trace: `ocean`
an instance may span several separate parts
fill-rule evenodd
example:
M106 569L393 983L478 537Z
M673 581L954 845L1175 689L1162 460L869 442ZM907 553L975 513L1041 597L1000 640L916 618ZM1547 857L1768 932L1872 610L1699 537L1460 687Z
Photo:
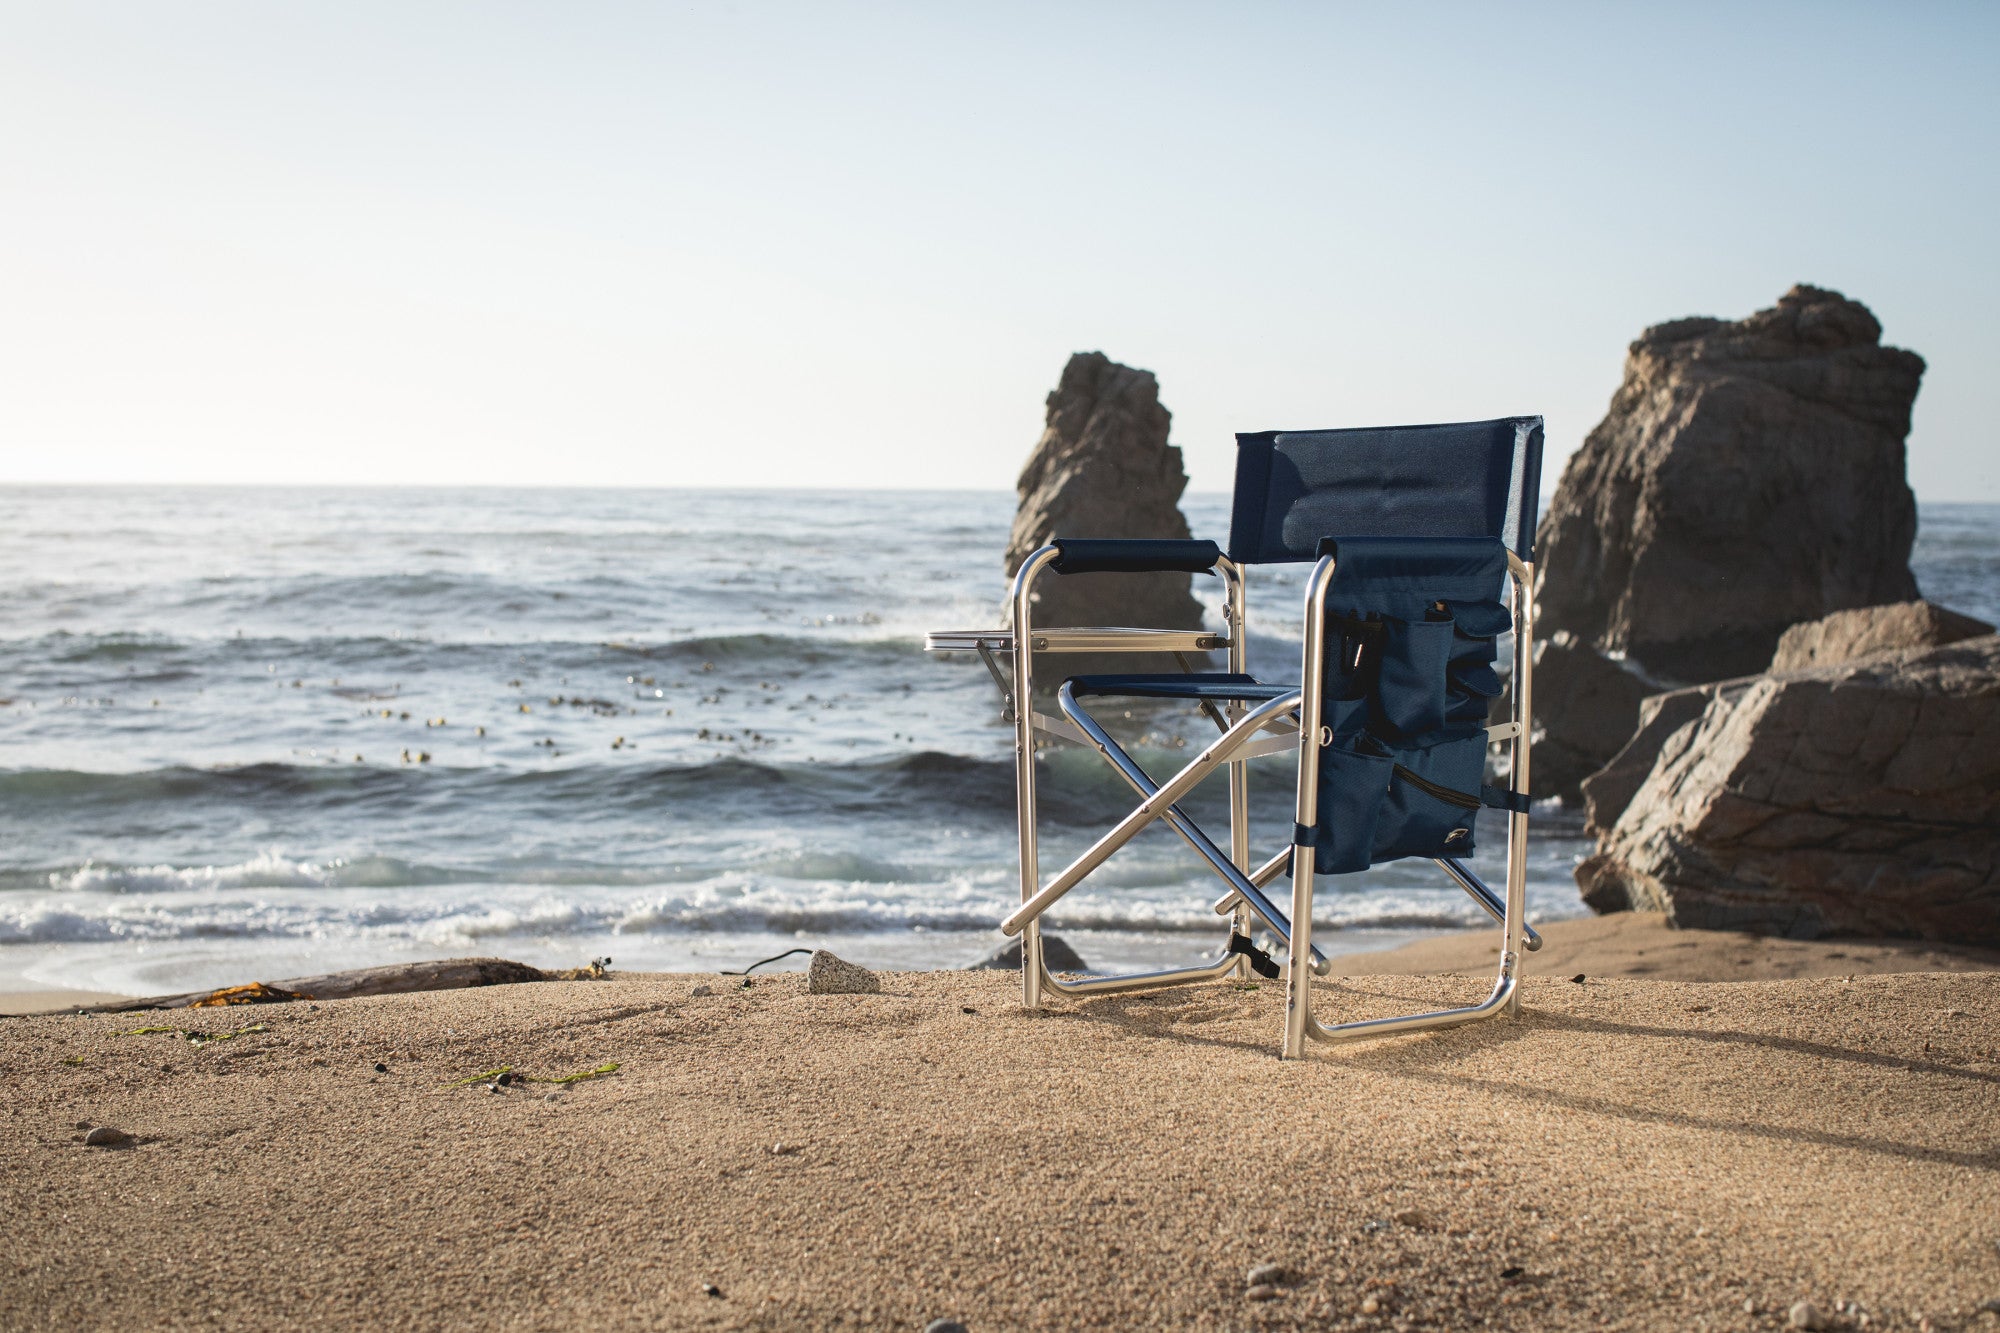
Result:
M554 967L600 957L634 970L734 968L788 948L821 945L873 967L960 967L1002 943L995 924L1016 899L1010 734L979 663L925 655L923 631L998 624L1012 496L1004 493L12 487L0 497L0 991L59 987L149 994L424 957L490 953ZM1170 832L1154 828L1062 904L1050 923L1096 967L1157 966L1211 955L1222 939L1214 881ZM1325 883L1319 941L1331 952L1378 948L1484 919L1434 868L1404 863ZM2000 619L2000 505L1923 505L1915 566L1927 596L1988 620ZM1061 746L1047 756L1043 860L1051 872L1130 805L1129 790L1095 756ZM1252 571L1251 668L1280 677L1296 670L1302 568ZM1542 811L1531 850L1530 916L1541 921L1584 913L1569 870L1587 849L1574 816ZM1199 745L1207 722L1180 706L1136 706L1114 724L1158 774ZM1275 851L1289 828L1288 761L1270 758L1252 782L1256 851ZM1198 494L1184 505L1197 535L1224 536L1227 497ZM1489 816L1475 862L1497 884L1504 836ZM1224 826L1217 783L1192 806L1212 831Z

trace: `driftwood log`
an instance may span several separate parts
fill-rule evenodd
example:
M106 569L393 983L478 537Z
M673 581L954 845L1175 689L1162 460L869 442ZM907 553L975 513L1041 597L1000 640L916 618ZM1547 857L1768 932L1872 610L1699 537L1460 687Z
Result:
M177 995L131 999L81 1007L70 1012L105 1013L282 1002L294 1000L326 1000L553 980L569 974L552 974L526 964L498 958L467 958L387 965L268 983L259 982Z

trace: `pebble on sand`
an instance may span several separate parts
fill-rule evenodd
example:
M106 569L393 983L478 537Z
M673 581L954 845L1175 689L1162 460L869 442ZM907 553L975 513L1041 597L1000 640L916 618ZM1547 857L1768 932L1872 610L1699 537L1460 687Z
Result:
M859 966L848 962L825 950L815 950L811 956L808 972L808 993L813 995L876 993L881 991L880 981L873 973Z
M1401 1225L1414 1228L1428 1228L1431 1224L1431 1220L1426 1213L1419 1209L1412 1208L1399 1211L1393 1215L1396 1222Z
M88 1131L83 1138L84 1146L103 1147L117 1146L130 1141L131 1136L122 1131L110 1126L99 1126Z
M1283 1265L1276 1263L1262 1263L1249 1268L1246 1277L1246 1287L1269 1286L1275 1287L1287 1284L1288 1273Z
M1245 1298L1252 1301L1267 1301L1275 1299L1279 1294L1279 1288L1270 1284L1256 1284L1248 1287L1245 1292Z
M704 984L697 984L690 992L691 997L705 997L712 996L716 993L711 986Z
M925 1326L924 1333L968 1333L966 1326L957 1320L938 1318Z
M1828 1327L1826 1317L1815 1304L1808 1300L1801 1300L1791 1306L1787 1314L1787 1323L1790 1328L1809 1330L1820 1330Z

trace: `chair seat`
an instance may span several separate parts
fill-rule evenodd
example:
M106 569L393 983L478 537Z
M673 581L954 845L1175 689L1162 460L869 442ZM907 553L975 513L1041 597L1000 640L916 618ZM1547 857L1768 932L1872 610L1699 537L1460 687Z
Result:
M1162 674L1088 675L1073 677L1068 682L1074 696L1106 695L1179 699L1268 701L1296 691L1298 686L1265 684L1246 674L1228 673L1166 673Z

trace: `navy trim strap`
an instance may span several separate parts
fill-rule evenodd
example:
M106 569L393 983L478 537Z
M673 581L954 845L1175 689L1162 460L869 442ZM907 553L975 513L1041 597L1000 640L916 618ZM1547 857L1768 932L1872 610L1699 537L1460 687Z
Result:
M1051 543L1059 552L1050 567L1059 574L1103 572L1211 572L1223 553L1214 541L1185 539L1095 539L1055 538Z

